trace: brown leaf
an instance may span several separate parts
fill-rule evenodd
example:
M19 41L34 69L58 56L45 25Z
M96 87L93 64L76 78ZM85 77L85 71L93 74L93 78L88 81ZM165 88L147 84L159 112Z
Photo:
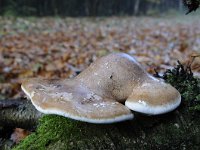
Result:
M11 138L10 138L13 142L18 144L18 143L30 134L31 132L27 130L19 128L15 128L13 133L11 134Z

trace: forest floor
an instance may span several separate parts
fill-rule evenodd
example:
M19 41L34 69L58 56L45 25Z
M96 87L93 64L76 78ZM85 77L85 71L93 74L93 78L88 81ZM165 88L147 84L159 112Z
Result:
M191 63L193 56L200 56L200 25L199 16L186 15L188 16L169 17L129 17L73 18L53 18L49 17L43 18L35 18L31 17L25 18L8 18L0 17L0 99L15 98L21 98L25 96L20 87L22 79L30 77L59 78L72 78L82 71L94 61L98 58L112 52L125 52L135 57L145 68L149 73L154 74L154 69L161 73L176 66L178 59L182 64L187 64ZM156 146L161 147L167 140L169 148L174 143L179 144L174 147L181 145L177 141L182 141L184 147L185 143L189 140L189 146L195 143L199 144L199 116L196 120L192 118L190 113L185 113L185 109L178 109L180 110L172 113L167 117L161 117L164 121L156 122L153 132L150 126L145 134L149 132L149 141L152 142L152 136L159 142ZM123 132L123 137L131 143L125 142L127 145L134 144L135 137L129 136L130 130L124 130L124 124L113 126L113 128ZM196 57L192 64L192 68L195 75L200 76L200 57ZM138 123L133 123L134 127L130 129L134 133L142 134L143 128L134 128L141 124L146 124L144 117L140 118L136 120L142 120ZM19 128L15 128L14 132L23 138L30 133ZM94 131L100 129L106 133L109 131L111 126L93 126ZM102 132L104 139L116 137L117 134L121 140L121 132L108 137ZM165 135L170 135L162 140L163 131L166 131ZM144 139L144 135L140 135L137 141ZM123 141L118 143L117 139L115 145L122 145ZM143 145L142 143L136 141L136 145ZM91 126L88 123L87 129L91 130ZM184 121L180 119L184 115ZM160 120L152 118L153 125L154 120ZM1 145L1 140L3 141L0 136L0 147ZM147 118L148 123L151 118ZM177 119L182 121L177 123ZM94 137L96 137L96 132L94 132ZM184 113L179 113L176 115L179 111ZM18 140L18 136L14 141ZM190 133L190 138L187 138ZM153 133L159 133L156 135ZM103 143L101 140L99 143Z
M0 99L11 98L18 98L24 96L20 88L20 84L22 79L30 77L59 78L70 78L76 75L87 67L87 66L98 58L111 52L124 52L129 54L135 56L138 61L143 64L146 70L153 74L155 69L160 72L175 66L178 60L185 64L192 60L191 56L200 55L200 25L199 16L195 16L187 15L188 16L170 17L160 17L156 18L150 17L124 17L92 18L35 18L31 17L27 18L6 18L0 17ZM199 76L200 68L200 58L196 58L192 67L195 73Z

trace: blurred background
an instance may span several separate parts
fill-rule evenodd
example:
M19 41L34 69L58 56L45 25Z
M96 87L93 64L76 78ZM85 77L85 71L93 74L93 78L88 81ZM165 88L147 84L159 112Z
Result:
M172 11L176 11L181 12L183 11L183 4L182 0L108 0L110 1L104 0L81 0L83 1L77 0L37 0L0 0L0 15L35 16L70 16L74 17L85 16L102 16L125 15L156 15L156 13L164 13Z
M112 52L125 52L135 57L145 68L149 73L153 74L155 69L161 73L175 66L178 60L185 64L189 63L193 56L197 56L200 54L200 30L199 11L193 12L185 16L187 10L183 5L182 0L96 0L6 0L0 0L0 99L13 98L18 98L24 96L20 88L21 81L25 78L33 77L54 78L70 78L75 76L82 71L98 58ZM198 56L192 64L195 75L199 75L200 69L200 60Z

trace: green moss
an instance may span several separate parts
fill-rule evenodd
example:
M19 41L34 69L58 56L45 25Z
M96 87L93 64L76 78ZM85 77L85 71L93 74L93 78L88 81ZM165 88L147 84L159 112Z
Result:
M56 147L58 148L58 142L62 143L63 144L59 145L61 150L64 146L66 150L69 144L71 139L78 138L76 139L80 138L77 136L80 131L77 129L79 129L77 125L78 125L78 121L76 121L59 116L53 115L46 115L40 119L40 122L36 132L30 135L24 140L16 147L15 146L14 150L43 150L47 148L49 144L53 145L53 143L56 143Z
M99 125L76 121L71 119L60 116L54 115L45 115L40 119L39 124L36 131L27 137L19 144L15 147L14 146L13 150L47 150L45 149L52 150L58 149L60 150L65 149L63 150L75 149L79 146L79 149L86 149L88 145L95 146L92 148L96 149L96 145L102 149L107 149L105 148L110 147L110 142L107 140L110 135L106 134L111 130L115 131L113 130L114 125ZM100 144L100 143L104 143L105 144Z
M183 99L185 103L189 108L191 110L195 110L200 111L200 79L194 77L190 66L192 65L184 66L178 61L178 65L174 68L170 70L167 70L161 78L162 78L172 85L173 86L180 92Z

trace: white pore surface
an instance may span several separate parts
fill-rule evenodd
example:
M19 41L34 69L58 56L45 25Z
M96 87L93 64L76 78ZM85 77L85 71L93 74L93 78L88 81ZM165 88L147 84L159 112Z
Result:
M32 99L31 95L27 92L23 86L21 86L22 89L25 93L31 100L32 103L38 111L39 111L46 114L54 114L63 116L68 118L72 118L72 119L86 122L100 124L105 124L119 122L127 120L130 120L134 118L134 115L132 113L125 115L118 116L113 118L99 119L85 118L87 117L76 116L72 114L65 112L61 111L63 110L55 109L46 109L46 110L41 108L40 106L36 105Z
M141 100L138 102L131 102L131 99L130 101L126 101L125 104L128 108L134 111L146 114L153 115L157 115L166 113L171 111L175 109L180 105L181 101L181 96L179 96L175 101L174 103L170 103L165 105L155 106L149 105L146 103L141 103L145 101Z

